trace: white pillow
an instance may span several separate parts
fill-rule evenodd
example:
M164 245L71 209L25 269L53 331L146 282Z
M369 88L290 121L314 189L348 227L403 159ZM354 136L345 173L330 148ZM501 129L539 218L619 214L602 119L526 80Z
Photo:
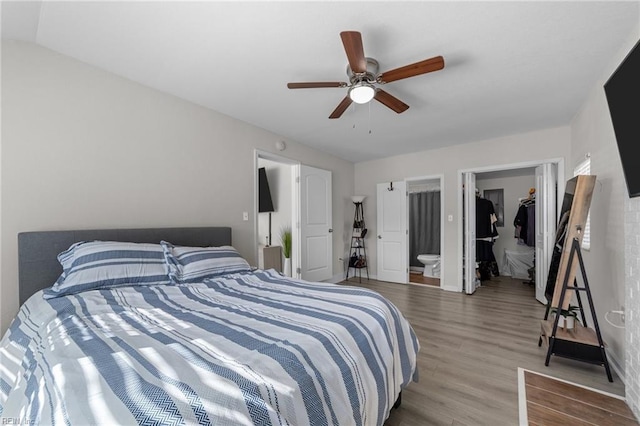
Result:
M164 250L165 259L169 269L169 277L173 283L186 283L201 282L205 279L233 273L244 272L250 271L251 268L247 261L241 256L235 248L231 246L209 247L200 247L174 246L170 243L165 241L161 241L161 245Z
M44 292L44 298L47 299L94 289L105 288L127 285L144 285L171 284L168 274L168 267L165 260L161 244L137 243L110 241L86 241L73 244L70 248L58 255L58 259L63 268L63 273L53 286Z

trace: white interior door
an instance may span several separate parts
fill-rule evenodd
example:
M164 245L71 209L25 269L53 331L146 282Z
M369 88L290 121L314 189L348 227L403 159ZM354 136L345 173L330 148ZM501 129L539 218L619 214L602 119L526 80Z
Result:
M377 280L402 283L408 283L408 268L407 260L408 256L407 231L407 198L406 181L377 184Z
M535 265L536 270L535 297L541 303L546 304L547 300L544 294L546 286L555 237L556 225L556 190L557 180L556 165L548 163L536 167L536 199L535 212L536 216L535 224L536 228Z
M300 270L301 278L310 281L321 281L330 279L333 275L332 260L333 231L332 226L332 176L330 171L315 168L308 166L300 165L300 196L301 206L300 213L301 261Z
M477 286L476 273L476 199L475 195L476 185L476 175L473 173L464 173L463 210L464 218L463 222L464 230L464 254L463 258L464 280L464 289L467 294L471 294L475 292Z

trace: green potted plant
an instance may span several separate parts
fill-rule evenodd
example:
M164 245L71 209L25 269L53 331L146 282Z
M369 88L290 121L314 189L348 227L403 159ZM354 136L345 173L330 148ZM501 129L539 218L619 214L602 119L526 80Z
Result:
M283 272L285 276L291 277L292 275L291 259L292 241L292 235L290 227L283 227L280 232L280 236L284 259Z
M558 322L558 326L563 328L566 330L573 330L575 327L575 323L579 322L578 315L580 308L574 305L569 305L568 309L560 309L557 307L552 307L550 311L553 315L557 315L560 314Z

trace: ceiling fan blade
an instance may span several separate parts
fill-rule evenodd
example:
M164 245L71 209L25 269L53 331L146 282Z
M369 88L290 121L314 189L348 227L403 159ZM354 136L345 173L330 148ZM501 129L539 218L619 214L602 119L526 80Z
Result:
M384 105L391 109L397 113L401 113L407 110L409 106L392 95L385 91L381 89L377 89L374 99L375 99Z
M418 62L385 72L378 76L378 81L382 83L386 83L419 75L443 69L444 67L444 60L442 56L435 57Z
M331 114L329 117L331 119L335 119L341 117L341 116L351 104L352 102L351 98L348 96L346 96Z
M290 89L315 88L338 88L347 87L347 83L343 82L299 82L297 83L288 83L287 86Z
M345 50L351 70L355 73L362 73L366 72L366 61L363 48L362 38L360 33L356 31L345 31L340 33L340 34Z

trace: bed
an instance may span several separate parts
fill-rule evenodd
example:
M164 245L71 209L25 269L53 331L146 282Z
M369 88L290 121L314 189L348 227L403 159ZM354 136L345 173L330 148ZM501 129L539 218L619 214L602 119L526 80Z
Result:
M23 424L89 424L348 425L382 425L405 387L419 378L416 360L420 345L408 321L391 302L370 289L286 278L276 271L251 268L232 246L230 227L27 232L19 234L19 277L21 309L0 342L0 418ZM131 253L116 262L104 253ZM107 278L94 272L108 270Z

